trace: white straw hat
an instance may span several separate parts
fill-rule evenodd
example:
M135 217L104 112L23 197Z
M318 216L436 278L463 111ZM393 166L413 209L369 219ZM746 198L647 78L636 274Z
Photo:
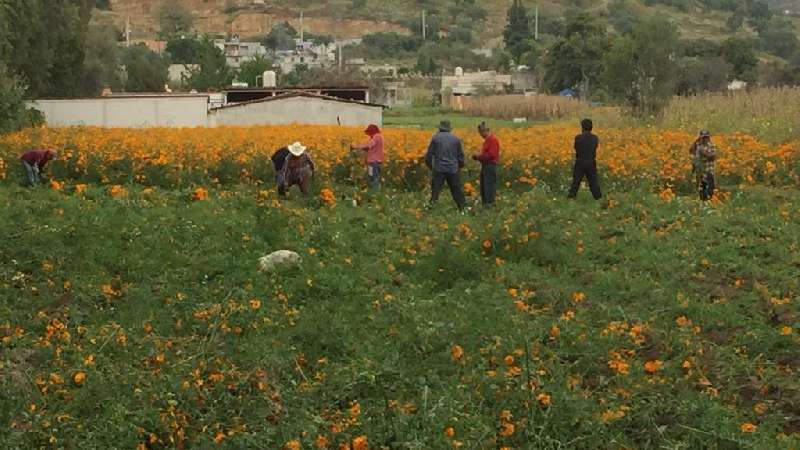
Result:
M289 151L292 155L296 156L300 156L305 152L306 148L307 147L303 146L300 142L296 142L287 147Z

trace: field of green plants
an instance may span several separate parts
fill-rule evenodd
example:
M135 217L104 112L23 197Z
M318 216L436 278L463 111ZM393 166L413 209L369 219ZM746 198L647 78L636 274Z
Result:
M188 191L130 187L126 195L110 196L105 188L90 185L84 190L23 189L7 181L0 189L0 404L0 440L5 448L137 448L390 449L797 448L800 429L798 315L800 260L800 193L796 188L729 187L726 201L706 205L684 194L671 199L647 192L611 193L606 202L594 203L585 191L573 203L543 186L519 195L501 189L498 209L461 216L444 195L436 210L424 211L424 194L386 190L353 206L350 187L331 186L338 201L332 205L317 198L279 201L274 192L251 186L217 187L199 200ZM302 265L270 274L258 272L258 258L280 248L301 253Z

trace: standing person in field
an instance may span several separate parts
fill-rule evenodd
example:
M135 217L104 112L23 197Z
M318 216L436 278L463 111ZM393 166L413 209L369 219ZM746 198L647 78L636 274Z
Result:
M473 159L481 163L480 182L480 188L482 204L485 208L492 208L495 202L497 181L496 168L499 161L500 142L484 121L478 127L478 132L484 139L482 153L473 155Z
M311 192L311 182L315 172L315 166L310 156L306 151L307 148L299 142L295 142L287 147L288 155L286 155L278 176L278 194L284 197L291 186L297 185L303 194L307 197ZM281 153L280 149L276 154Z
M436 203L445 182L447 183L454 201L459 209L463 211L465 204L465 197L460 180L459 173L464 166L464 154L462 141L451 132L452 128L449 121L443 120L440 125L438 133L434 135L429 145L425 158L426 165L432 172L431 193L430 206Z
M384 161L384 140L379 128L377 125L371 124L366 128L365 132L369 137L369 141L363 144L351 145L351 150L361 150L366 152L367 171L368 179L367 177L369 188L376 190L380 189L381 183L381 179L382 165Z
M43 170L47 163L57 158L57 151L50 149L45 150L33 150L23 153L20 158L25 174L25 186L33 186L41 182L41 175Z
M576 160L573 169L573 180L568 197L574 200L584 177L587 178L591 192L595 200L599 200L603 197L599 183L596 160L597 151L599 144L599 139L596 135L592 133L593 127L593 122L589 119L585 119L581 121L582 132L575 137L574 147L576 154Z
M709 131L703 129L700 133L698 138L690 148L690 153L693 158L693 172L695 176L695 186L699 193L701 200L708 201L713 197L716 187L715 171L716 147L711 141L711 135Z

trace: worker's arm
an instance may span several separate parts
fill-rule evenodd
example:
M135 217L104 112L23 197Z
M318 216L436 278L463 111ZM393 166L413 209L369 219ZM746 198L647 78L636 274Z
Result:
M708 145L706 146L700 150L700 154L704 157L711 160L715 159L716 155L716 150L714 146L712 145Z
M458 166L459 168L463 168L465 164L465 157L463 147L463 143L459 138L457 141L457 156Z
M433 161L434 151L435 145L434 140L431 140L427 152L425 156L425 163L428 168L431 169L433 168Z

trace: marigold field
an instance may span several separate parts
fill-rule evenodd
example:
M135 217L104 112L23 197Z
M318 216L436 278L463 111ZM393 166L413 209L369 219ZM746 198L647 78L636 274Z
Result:
M769 146L743 134L719 136L721 193L709 205L696 200L689 183L688 134L655 129L601 130L600 171L607 199L594 203L584 186L576 201L565 200L574 129L560 125L497 131L504 147L498 208L459 216L445 192L436 208L426 212L427 171L420 161L431 132L387 129L387 186L379 193L366 193L363 166L345 147L363 136L358 129L326 127L165 130L35 129L0 137L0 206L0 442L4 448L129 449L612 449L791 449L800 446L800 275L800 142ZM269 157L275 148L297 140L309 145L320 170L312 198L302 199L296 190L282 202L275 191ZM30 146L66 149L48 169L49 184L32 190L20 187L19 153ZM302 264L270 274L258 271L258 258L281 248L301 253ZM464 180L475 202L477 164L469 160ZM478 137L460 130L470 151L478 146Z

